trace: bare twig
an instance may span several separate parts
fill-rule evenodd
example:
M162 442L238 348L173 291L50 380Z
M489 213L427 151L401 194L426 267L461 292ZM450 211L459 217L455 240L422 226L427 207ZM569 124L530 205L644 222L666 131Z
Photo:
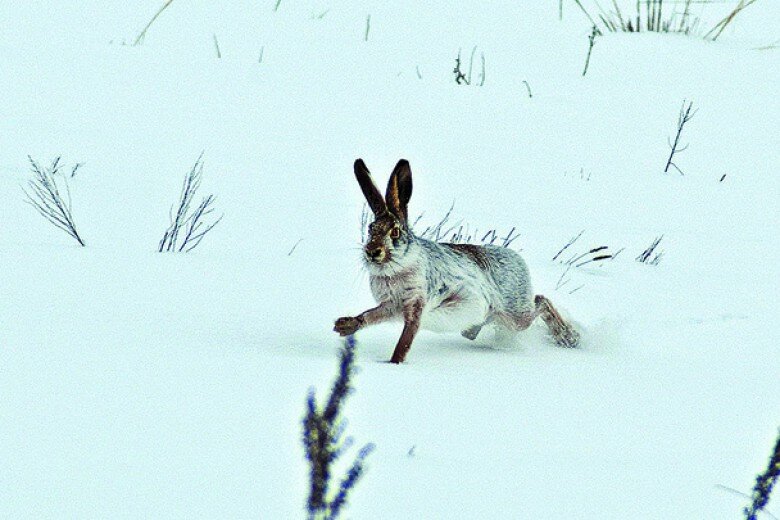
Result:
M84 248L85 243L77 231L72 213L71 198L68 179L61 171L62 167L59 156L54 160L49 168L42 167L28 155L34 178L28 182L28 189L23 189L26 196L26 202L32 206L38 213L56 227L64 231L72 237ZM72 179L81 164L76 164L69 174ZM64 187L64 193L60 192Z
M350 468L338 486L335 493L331 491L334 478L332 464L353 444L350 437L344 438L345 422L341 415L343 404L351 389L351 378L354 371L354 359L355 341L353 336L348 336L341 352L339 372L324 407L318 407L313 388L309 393L306 404L306 413L303 419L303 443L306 457L310 465L309 494L307 502L308 520L336 520L346 503L348 496L364 472L364 462L375 446L369 442L358 453Z
M684 125L692 119L698 110L698 109L692 111L692 102L688 102L687 108L686 103L684 99L678 118L677 129L674 142L668 141L671 151L665 167L664 172L668 172L669 168L674 167L681 175L685 175L673 161L675 154L685 151L689 146L686 145L678 149L681 135Z
M472 77L474 67L474 60L478 46L473 46L469 63L468 73L464 73L461 67L461 49L459 49L458 54L453 72L455 75L455 80L457 84L472 85ZM484 86L486 78L486 65L484 53L480 53L481 67L479 77L476 83L473 83L476 86Z
M531 89L529 83L525 80L523 80L523 82L527 90L528 96L530 98L532 98L532 94Z
M370 26L371 16L369 13L367 16L366 23L366 27L364 37L364 41L368 41L369 34L370 30Z
M216 34L213 34L213 39L215 47L216 55L218 59L221 59L222 57L221 51L219 45L218 38L217 40Z
M588 38L589 40L589 47L584 68L582 76L586 75L589 65L591 54L595 43L596 37L601 34L597 27L593 25L591 33Z
M184 180L181 191L178 204L171 208L171 223L159 243L158 252L188 252L198 246L207 233L211 231L221 220L222 216L207 224L207 218L213 211L214 196L210 194L202 200L200 204L191 212L191 204L200 185L203 171L202 154ZM179 237L183 232L183 240L179 244Z
M474 46L471 53L470 58L468 76L467 74L468 79L467 83L470 84L472 83L472 77L473 65L474 57L476 52L477 46Z
M753 50L770 50L780 48L780 40L778 40L770 44L754 48Z
M663 255L663 251L655 252L657 248L665 235L662 235L655 238L651 244L641 253L637 256L635 260L641 263L646 263L650 265L658 265ZM653 255L654 251L656 255Z
M297 246L305 239L301 238L294 244L288 253L287 256L291 256L297 247Z
M468 85L470 83L466 76L461 70L461 51L459 48L458 55L456 58L456 64L454 69L452 70L455 75L455 80L457 84L464 84Z
M763 511L769 500L772 490L780 475L780 433L779 433L767 467L763 473L757 476L755 485L750 496L751 504L743 510L746 520L757 520L759 512Z
M161 7L155 14L140 33L134 41L133 46L136 46L142 43L148 30L155 21L163 12L167 7L169 7L173 0L165 0L165 3Z
M740 0L736 7L725 17L720 21L708 32L704 36L705 40L712 35L712 41L716 41L723 31L743 9L753 4L757 0Z
M557 260L560 255L580 238L584 232L584 230L582 230L575 236L568 241L555 255L552 259L552 261L553 261Z
M556 288L554 289L558 290L565 285L570 281L570 278L566 278L566 276L570 270L572 266L573 265L569 263L564 270L558 280L556 284Z

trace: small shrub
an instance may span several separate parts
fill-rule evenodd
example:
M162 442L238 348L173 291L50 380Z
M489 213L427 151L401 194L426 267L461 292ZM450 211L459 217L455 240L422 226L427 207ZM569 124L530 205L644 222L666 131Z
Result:
M573 0L589 21L600 32L649 32L691 34L702 34L702 19L692 13L692 6L699 4L717 3L713 1L678 0L645 0L627 1L611 0L610 10L604 9L597 0ZM703 35L704 39L716 40L724 30L742 10L757 0L739 0L735 7L722 19ZM559 17L561 17L562 5L559 4Z
M60 156L56 158L48 168L41 167L35 160L28 156L31 166L34 178L28 182L28 189L24 189L26 200L36 211L56 227L64 231L72 237L83 247L85 244L78 232L73 218L70 191L68 179L74 177L81 164L76 164L70 171L69 177L64 174Z
M687 144L680 148L680 139L684 126L688 122L694 117L698 110L692 110L692 102L688 102L686 107L686 101L684 100L678 116L677 128L674 142L668 139L668 144L671 150L663 173L667 173L670 167L674 167L682 176L684 174L681 169L673 162L675 155L683 152L688 148Z
M437 242L474 244L479 245L499 245L503 247L510 247L520 235L513 226L506 234L499 234L496 228L481 231L477 228L471 228L460 221L453 223L451 220L454 203L436 224L425 227L422 232L416 233L418 237ZM366 240L368 227L371 219L371 213L365 203L362 208L360 226L362 243ZM425 215L420 213L410 227L413 229L418 225Z
M472 76L475 54L478 47L474 46L471 53L468 72L466 74L461 68L461 50L459 49L456 59L456 64L453 70L453 74L455 75L455 80L457 84L472 85ZM485 60L484 53L481 53L481 71L478 80L474 85L479 86L484 86L486 77Z
M609 246L599 246L588 249L581 253L573 253L569 255L570 248L581 238L586 230L582 230L568 241L554 256L552 260L557 261L565 266L563 271L556 284L555 290L559 290L571 281L569 274L571 270L585 266L592 263L601 262L615 259L623 249L613 252L609 251ZM582 285L569 292L572 293L582 288ZM568 258L564 261L564 255Z
M750 505L743 510L746 520L757 520L759 512L763 510L769 500L771 492L780 475L780 432L773 451L766 469L762 474L758 475L751 496L752 501Z
M336 520L347 503L348 496L364 472L364 463L366 458L374 448L374 444L368 443L360 449L351 466L338 485L334 484L333 464L352 444L352 437L344 437L346 422L341 413L344 401L352 389L351 380L354 370L355 341L353 336L348 336L340 354L339 372L323 410L318 407L314 390L310 390L306 404L306 413L303 420L303 442L306 457L310 467L309 494L307 502L307 516L309 520Z
M588 38L589 40L589 45L588 52L586 58L585 64L582 75L584 77L586 74L588 69L593 48L595 44L596 38L601 34L597 27L593 25L591 33Z
M179 202L171 208L170 224L159 243L158 252L188 252L198 246L206 234L212 230L221 220L221 216L212 222L208 222L213 211L214 195L210 194L202 200L198 206L193 210L192 203L201 182L203 170L202 154L185 178L182 187Z
M638 262L653 265L658 265L664 253L663 251L656 251L664 235L662 235L655 238L651 244L639 255L634 259Z
M454 207L453 203L438 223L432 226L427 226L418 236L432 241L458 244L463 243L467 244L488 245L499 245L503 247L510 247L515 240L520 236L515 227L511 228L504 236L500 236L495 228L491 229L486 232L480 232L478 228L471 229L468 225L461 222L453 223L450 221ZM414 222L413 227L423 218L422 213Z

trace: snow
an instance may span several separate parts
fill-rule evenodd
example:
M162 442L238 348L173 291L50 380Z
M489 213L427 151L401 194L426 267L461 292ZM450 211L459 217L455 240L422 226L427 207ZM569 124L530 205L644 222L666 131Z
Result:
M559 22L556 5L484 4L353 2L264 2L173 2L137 48L129 45L160 4L151 0L130 4L82 1L5 3L0 8L0 50L3 54L0 144L0 516L10 518L297 518L303 515L307 478L299 428L309 387L325 393L336 369L339 340L331 330L335 318L360 312L373 304L359 257L361 195L350 169L360 156L381 183L401 156L410 160L416 186L409 212L424 215L418 229L437 221L455 200L454 218L476 229L521 232L515 244L530 266L535 288L559 305L584 329L584 347L575 351L554 348L539 323L511 347L496 348L487 334L473 343L459 336L421 332L402 367L386 363L400 332L397 324L358 332L358 372L345 411L355 442L377 444L345 514L352 518L738 518L746 500L717 486L748 492L765 464L778 427L780 355L772 331L778 316L778 179L780 58L776 50L754 50L777 39L768 21L780 15L780 4L760 1L739 16L716 44L678 35L610 34L597 38L587 76L581 77L590 27L570 5ZM155 253L183 177L204 150L203 195L214 192L223 222L189 255ZM86 249L46 223L23 200L28 154L44 163L57 156L83 166L71 181L74 214ZM606 244L618 258L570 270L559 287L565 266L551 257L583 229L571 253ZM451 72L459 47L467 57L475 44L486 59L485 87L455 85ZM662 172L683 98L700 110L682 133L690 147L676 161L686 175ZM635 262L634 258L659 235L664 256L656 267ZM215 58L214 34L223 57Z

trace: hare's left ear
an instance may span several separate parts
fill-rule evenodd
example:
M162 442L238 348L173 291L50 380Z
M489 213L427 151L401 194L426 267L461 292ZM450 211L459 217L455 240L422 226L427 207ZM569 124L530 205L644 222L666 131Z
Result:
M395 167L390 177L386 193L385 200L389 210L399 218L404 221L408 219L407 206L412 194L412 176L409 163L406 159L401 159Z

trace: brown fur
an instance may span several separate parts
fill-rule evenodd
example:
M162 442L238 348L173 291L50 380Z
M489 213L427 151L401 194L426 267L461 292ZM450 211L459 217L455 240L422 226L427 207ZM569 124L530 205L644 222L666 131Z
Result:
M361 159L357 159L354 164L354 172L359 185L371 209L376 216L387 210L384 199L371 178L369 170Z
M485 270L488 268L488 260L482 247L471 244L464 244L442 243L441 245L448 247L454 251L467 257L475 263L480 269Z
M412 188L411 171L408 161L402 159L397 164L391 174L386 192L385 201L389 210L395 214L401 220L406 221L408 216L407 211L407 206L412 194Z
M419 329L421 315L423 308L423 303L422 299L415 299L405 305L403 312L404 320L404 327L401 336L391 357L391 363L399 364L403 362Z
M356 178L375 218L370 227L364 250L366 262L378 265L389 262L394 250L403 259L404 251L409 249L409 238L415 239L407 224L407 206L412 193L411 171L407 160L400 160L392 172L384 198L375 185L365 164L359 158L354 165ZM343 336L350 335L367 326L402 317L405 326L390 359L393 364L403 362L419 329L426 298L424 283L416 279L421 274L419 265L407 265L404 270L390 275L372 274L371 283L376 297L389 300L354 317L343 317L336 320L334 330ZM542 317L559 346L576 347L580 339L579 333L563 319L548 299L540 295L536 296L534 308L529 309L530 287L525 287L529 294L522 293L522 306L512 297L502 297L513 304L500 311L491 307L485 321L460 332L465 337L474 341L483 327L494 320L502 327L511 331L521 331L527 329L537 317ZM427 259L431 263L436 258L441 262L469 270L465 264L442 251L443 247L494 277L503 272L510 272L521 289L528 283L527 269L522 261L477 245L445 243L435 246L429 243L422 251L432 257ZM444 297L439 307L457 308L463 301L463 296L455 292ZM422 258L422 266L436 271L431 264L426 263ZM400 237L406 249L397 247ZM500 275L493 283L502 282ZM450 276L457 281L457 272ZM394 237L396 228L399 236ZM494 305L488 300L487 305Z

